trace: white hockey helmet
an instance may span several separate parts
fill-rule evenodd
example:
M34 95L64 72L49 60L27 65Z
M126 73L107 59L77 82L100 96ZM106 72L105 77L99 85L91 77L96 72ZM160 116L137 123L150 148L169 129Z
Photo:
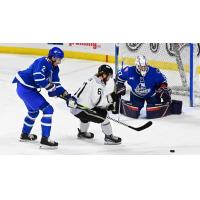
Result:
M140 55L136 57L136 61L135 63L137 70L142 74L140 75L145 76L148 70L147 60L145 56L144 55Z

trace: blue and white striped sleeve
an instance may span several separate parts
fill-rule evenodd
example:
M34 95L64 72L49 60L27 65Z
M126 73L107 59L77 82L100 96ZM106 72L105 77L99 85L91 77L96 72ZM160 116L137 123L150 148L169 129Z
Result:
M124 67L126 68L122 68L122 69L118 71L118 75L117 82L120 83L125 83L126 79L127 81L128 71L128 67Z

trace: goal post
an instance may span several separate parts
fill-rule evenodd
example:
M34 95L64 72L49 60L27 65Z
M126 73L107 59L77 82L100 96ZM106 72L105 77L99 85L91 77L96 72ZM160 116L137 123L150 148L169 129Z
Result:
M189 87L190 91L190 106L193 107L194 105L194 86L193 88L194 84L194 47L193 43L189 43L190 51L190 89Z

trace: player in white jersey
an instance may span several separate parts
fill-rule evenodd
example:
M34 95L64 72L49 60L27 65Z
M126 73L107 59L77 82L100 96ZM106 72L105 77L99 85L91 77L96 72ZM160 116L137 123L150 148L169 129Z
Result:
M84 83L82 87L78 89L74 96L77 100L77 105L81 105L88 109L83 110L78 108L72 108L71 113L80 119L80 128L78 129L79 133L78 134L78 138L83 138L92 139L95 134L88 132L90 122L99 123L101 124L102 131L105 135L105 144L121 144L121 138L113 135L112 128L109 120L107 119L108 111L114 109L113 103L117 101L119 97L115 92L105 95L104 92L106 84L109 80L109 79L113 77L113 72L112 68L108 65L103 64L99 67L97 75L96 74L86 82Z

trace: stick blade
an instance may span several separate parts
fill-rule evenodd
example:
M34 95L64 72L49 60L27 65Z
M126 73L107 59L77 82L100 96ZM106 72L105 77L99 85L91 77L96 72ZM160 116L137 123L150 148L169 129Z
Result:
M141 131L150 127L153 123L152 121L148 121L147 123L141 126L136 128L136 127L129 126L129 128L131 128L137 131Z

